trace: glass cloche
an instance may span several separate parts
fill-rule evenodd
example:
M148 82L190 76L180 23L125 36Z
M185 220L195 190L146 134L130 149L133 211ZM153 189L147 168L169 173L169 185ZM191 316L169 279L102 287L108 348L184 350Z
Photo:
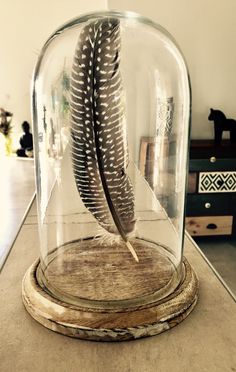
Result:
M34 73L32 93L37 189L38 216L40 243L40 259L34 267L37 286L59 306L64 306L78 313L99 315L100 323L88 323L88 315L77 321L73 337L104 339L103 330L125 329L145 325L129 321L126 325L123 317L120 323L107 326L107 319L124 313L132 315L147 311L170 300L184 281L189 268L183 260L184 215L190 116L190 89L188 73L182 54L171 36L160 26L147 19L132 13L106 12L86 15L75 19L61 27L49 38L42 50ZM97 332L95 336L83 336L86 328ZM196 289L191 298L191 305L196 299ZM191 279L197 281L193 272ZM123 339L142 337L142 335ZM160 333L152 330L151 334ZM106 318L105 325L101 319Z

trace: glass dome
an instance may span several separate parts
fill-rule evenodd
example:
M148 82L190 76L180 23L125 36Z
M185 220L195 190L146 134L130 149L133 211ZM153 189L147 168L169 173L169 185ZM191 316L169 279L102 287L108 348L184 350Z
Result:
M183 276L183 263L184 209L190 113L190 89L187 68L181 52L172 38L163 28L146 19L132 13L107 12L87 15L71 21L56 31L46 43L41 53L35 70L33 82L33 111L40 249L40 265L37 271L37 279L54 297L73 305L101 309L133 308L155 302L167 296L177 288Z

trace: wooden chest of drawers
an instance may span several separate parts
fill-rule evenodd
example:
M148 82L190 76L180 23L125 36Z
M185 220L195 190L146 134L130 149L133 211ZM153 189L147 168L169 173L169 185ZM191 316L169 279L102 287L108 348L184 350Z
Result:
M214 141L206 140L191 141L189 167L189 175L188 190L186 206L186 228L192 236L223 235L236 235L236 144L232 145L227 140L223 141L221 145L215 145Z

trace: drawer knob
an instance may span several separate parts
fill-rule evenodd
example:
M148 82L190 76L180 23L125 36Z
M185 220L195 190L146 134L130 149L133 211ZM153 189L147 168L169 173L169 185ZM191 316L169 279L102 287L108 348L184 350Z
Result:
M212 156L211 158L210 156L210 161L211 163L215 163L216 161L216 157Z
M207 202L205 204L205 208L209 209L210 207L211 209L211 203Z

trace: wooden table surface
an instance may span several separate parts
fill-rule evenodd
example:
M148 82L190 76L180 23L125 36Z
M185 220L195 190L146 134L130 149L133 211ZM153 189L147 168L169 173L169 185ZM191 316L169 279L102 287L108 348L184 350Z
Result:
M26 211L35 193L35 186L34 163L33 158L19 158L15 156L7 157L0 157L1 180L0 185L0 270L5 260L12 245L23 220Z
M119 343L99 343L72 339L55 333L43 327L31 318L25 310L21 300L21 281L26 270L38 255L38 242L35 203L34 203L17 239L0 276L0 288L1 298L0 317L1 321L0 332L0 372L38 372L72 371L81 372L170 372L217 372L236 371L236 304L197 249L190 238L186 237L185 246L185 254L197 273L200 281L200 296L197 306L187 319L172 329L157 336L139 340Z

